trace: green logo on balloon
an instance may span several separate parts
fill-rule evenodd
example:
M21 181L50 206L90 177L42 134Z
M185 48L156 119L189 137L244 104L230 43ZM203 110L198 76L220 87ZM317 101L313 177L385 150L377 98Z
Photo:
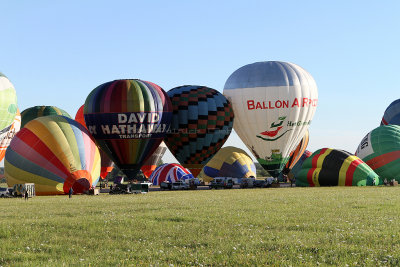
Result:
M278 135L280 131L283 127L282 125L286 118L286 116L282 116L284 117L279 117L277 121L272 123L271 124L270 128L272 129L261 133L257 137L266 141L274 141L280 138L289 131L292 129L290 129L285 131L279 135Z

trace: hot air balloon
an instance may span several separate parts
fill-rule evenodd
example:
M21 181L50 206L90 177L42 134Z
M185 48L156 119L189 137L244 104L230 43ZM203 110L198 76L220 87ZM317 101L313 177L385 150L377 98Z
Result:
M220 93L214 89L203 86L186 85L174 88L167 92L171 100L173 108L173 116L171 124L171 131L166 137L165 142L171 152L182 165L190 170L194 176L198 175L203 167L222 146L225 142L230 134L232 128L234 115L230 102Z
M61 115L70 118L72 117L65 111L57 107L53 106L35 106L26 109L22 111L21 116L21 127L24 127L26 123L30 121L39 117L53 115Z
M206 182L210 182L213 178L218 177L246 178L252 177L256 178L256 168L250 156L243 150L239 148L229 146L221 148L211 160L204 167L202 171L199 176L202 180Z
M89 95L86 100L84 110L84 114L86 125L99 146L120 169L127 175L129 179L134 179L143 164L159 146L169 128L172 114L171 104L168 96L161 87L153 83L140 80L115 80L101 85L94 89Z
M400 126L396 125L384 125L376 128L367 134L362 140L356 151L356 155L369 165L381 178L381 180L387 179L390 180L394 179L400 183Z
M290 156L290 152L294 150L307 131L317 107L318 95L316 83L310 74L300 66L290 63L275 61L259 62L243 66L230 75L225 84L224 95L231 101L235 115L234 129L245 144L261 164L272 176L277 177L284 167Z
M54 115L48 116L40 117L29 122L16 134L6 152L5 161L5 176L10 187L15 184L28 183L35 183L36 195L42 195L67 194L72 186L74 193L81 193L96 185L100 175L100 155L97 147L94 141L86 129L76 121L64 116Z
M156 168L167 149L167 147L164 142L161 142L161 143L159 146L151 156L151 157L147 159L143 166L142 165L141 169L146 178L149 178L151 174Z
M291 152L290 155L289 159L284 168L282 171L283 174L287 175L297 162L303 154L304 153L309 142L309 132L307 129L306 133L294 151Z
M17 111L17 101L16 92L14 87L5 75L0 72L0 135L3 135L10 130L12 124L16 115Z
M100 175L101 179L105 179L109 173L113 170L114 166L114 163L108 156L101 148L99 148L101 160L101 171ZM75 120L82 124L85 128L87 128L86 125L84 118L84 112L83 114L84 109L84 105L82 105L78 110L75 117Z
M381 121L381 125L386 125L391 124L400 125L400 99L397 99L390 104L385 111Z
M364 162L360 158L345 151L326 148L315 151L309 158L307 158L304 162L299 172L296 176L296 186L308 186L312 187L317 186L355 186L378 185L380 181L379 176Z
M311 156L312 154L312 152L305 150L304 152L293 167L291 169L288 175L289 179L293 179L292 180L296 177L302 166L305 160Z
M82 124L86 129L86 123L84 119L84 105L82 105L78 110L75 116L75 120Z
M4 158L6 150L10 143L12 139L15 135L20 129L21 125L21 116L19 110L17 110L17 113L13 122L10 128L7 132L1 134L0 137L0 160L1 162Z
M175 181L182 180L193 179L194 177L190 172L189 170L178 164L173 163L171 164L165 164L161 165L158 167L156 169L151 175L149 179L153 185L160 185L162 182L167 181L172 183L173 182L177 182Z

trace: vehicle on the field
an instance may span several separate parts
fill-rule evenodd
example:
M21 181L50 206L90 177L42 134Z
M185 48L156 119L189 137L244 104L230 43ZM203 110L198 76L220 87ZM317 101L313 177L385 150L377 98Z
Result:
M210 189L220 189L218 188L231 189L233 186L233 179L229 177L215 177L210 183L209 185Z
M189 184L185 183L187 182L181 181L175 181L177 182L173 182L171 188L173 190L185 190L189 189Z
M255 178L243 178L241 179L240 188L253 188L254 186Z
M161 181L160 188L162 190L171 190L172 183L168 181L163 181L162 183Z
M260 180L254 180L253 182L253 186L255 187L264 188L271 187L271 185L273 181L273 179L267 178L266 179Z
M149 184L143 183L130 183L128 184L116 184L112 189L111 188L109 193L112 194L130 194L147 193L149 192L148 185Z
M5 188L1 187L0 190L0 197L10 197L10 193L8 188Z

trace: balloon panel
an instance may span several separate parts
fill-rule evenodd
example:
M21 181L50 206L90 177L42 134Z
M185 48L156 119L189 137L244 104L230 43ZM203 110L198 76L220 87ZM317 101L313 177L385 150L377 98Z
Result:
M386 125L391 124L400 125L400 99L397 99L390 104L385 111L381 121L381 125Z
M101 159L101 173L100 175L101 179L105 179L109 173L113 170L114 166L114 163L108 156L101 148L99 148ZM81 124L87 129L86 124L84 118L84 105L82 105L78 110L75 116L75 120Z
M296 163L290 171L288 175L290 179L296 177L302 166L305 160L311 156L312 154L312 152L305 150L304 152Z
M157 167L157 166L165 153L167 149L167 147L164 142L161 142L161 143L159 146L150 157L149 157L141 168L142 171L146 178L149 178L151 174Z
M23 127L30 121L39 117L45 116L56 115L61 115L70 118L72 117L65 111L57 107L53 106L33 106L35 107L28 108L21 112L21 127Z
M290 155L289 159L284 168L282 172L284 173L282 174L288 174L290 171L298 161L300 158L304 153L305 152L309 142L309 132L307 129L306 133L294 151L291 152Z

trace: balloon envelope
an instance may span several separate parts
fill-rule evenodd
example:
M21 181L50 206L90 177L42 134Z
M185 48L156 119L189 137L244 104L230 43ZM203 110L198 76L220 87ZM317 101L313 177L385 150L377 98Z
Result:
M22 111L21 116L21 127L23 127L30 121L39 117L53 115L61 115L70 118L72 117L65 111L57 107L53 106L35 106L26 109Z
M114 163L108 156L101 148L99 148L101 160L101 171L100 175L101 179L105 179L109 173L113 170L114 166ZM84 118L84 112L83 114L84 109L84 105L82 105L78 110L75 117L75 120L82 124L85 128L87 128L86 125Z
M291 152L290 155L289 159L284 168L282 172L287 175L290 171L295 165L298 161L303 155L306 150L307 147L309 142L309 132L307 129L306 133L294 151Z
M218 177L246 178L252 177L256 178L256 168L250 156L243 150L239 148L228 146L220 149L216 154L206 165L203 169L199 176L202 180L206 182L210 182L213 178Z
M364 162L360 158L345 151L327 148L323 148L315 152L303 162L300 172L296 176L296 186L355 186L378 185L380 181L378 175Z
M172 153L181 164L192 172L194 176L198 175L203 167L222 146L224 144L231 132L234 117L232 107L229 101L220 93L214 89L203 86L187 85L174 88L167 92L171 100L173 109L173 116L171 124L171 131L166 137L165 142Z
M223 94L231 101L235 115L234 129L245 144L261 164L272 176L277 177L289 159L290 154L296 147L305 134L310 124L316 109L318 98L317 86L311 75L301 67L292 63L271 61L267 62L258 62L244 66L235 71L226 81Z
M386 179L390 180L394 179L400 183L400 126L396 125L382 125L369 132L362 140L356 151L356 155L364 161L380 176L382 180Z
M139 80L115 80L101 85L94 89L89 95L86 100L84 110L85 121L89 131L96 140L97 143L101 148L118 167L131 179L135 178L136 174L140 171L140 168L147 159L157 149L164 137L169 127L171 118L171 104L169 98L162 88L155 84L150 82Z
M17 111L17 99L16 92L12 84L5 75L0 72L0 134L2 134L9 131L16 115Z
M157 167L157 166L161 160L167 149L167 147L164 142L161 142L161 144L159 146L150 157L150 159L149 157L141 168L142 171L146 178L149 178L151 174Z
M54 115L50 116L40 117L29 122L16 134L6 152L5 161L5 175L9 186L22 183L35 183L36 195L48 195L68 193L71 186L75 193L81 193L96 185L100 174L100 157L98 149L94 141L85 128L74 120L68 118L63 116Z
M19 110L17 110L17 113L15 117L14 121L8 131L4 133L0 134L0 161L2 161L4 159L6 150L10 143L12 139L15 135L20 129L21 125L21 116Z
M288 175L288 177L292 179L296 177L302 166L305 160L308 158L312 155L312 152L305 150L304 152L296 163L290 171Z
M159 185L163 182L166 181L171 182L175 182L181 180L185 180L194 178L194 177L190 172L189 170L178 164L164 164L160 166L156 168L156 169L151 175L149 179L153 185Z
M386 125L391 124L400 125L400 99L397 99L390 104L385 111L381 121L381 125Z

